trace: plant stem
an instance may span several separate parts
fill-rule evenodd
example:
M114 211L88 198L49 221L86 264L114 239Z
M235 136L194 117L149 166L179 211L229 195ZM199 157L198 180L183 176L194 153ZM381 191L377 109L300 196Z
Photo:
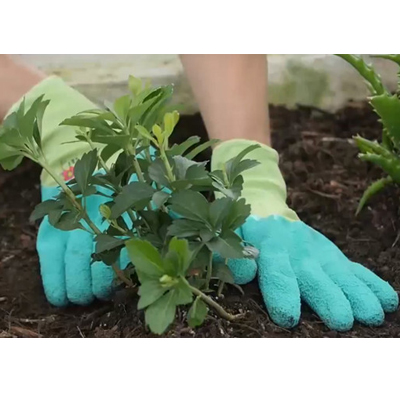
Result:
M135 156L134 161L133 161L136 172L138 176L138 178L141 182L145 182L145 180L144 176L137 159L135 154Z
M56 174L54 174L50 167L45 163L41 162L40 164L46 171L62 189L69 198L77 210L82 213L82 217L94 233L98 235L102 233L98 228L91 220L87 214L86 210L80 205L76 198L74 194L66 184L66 183L61 180Z
M133 148L131 144L130 143L126 149L126 152L134 157L133 164L136 172L138 176L139 181L144 182L145 182L145 179L142 171L136 157L136 152L134 148Z
M116 276L129 287L134 287L134 286L133 282L124 275L122 271L116 263L114 263L113 265L112 263L112 268Z
M213 254L210 250L209 252L209 259L206 276L206 281L205 286L206 284L206 290L210 289L209 288L210 282L212 275L212 264Z
M242 317L242 314L233 315L224 310L225 309L213 300L213 299L206 295L198 289L194 287L189 285L190 288L194 294L200 297L203 301L216 310L219 315L229 321L233 321L238 319Z
M106 163L98 153L98 158L99 162L102 167L107 173L108 174L110 174L110 170ZM132 222L133 225L135 221L136 221L136 219L132 211L133 210L128 210L128 214ZM92 150L95 150L96 148L93 142L88 138L88 142ZM113 188L118 192L116 193L120 193L122 192L122 188L119 184L118 187ZM138 237L140 237L140 233L138 231ZM140 170L140 165L139 168Z
M173 182L176 180L171 166L168 160L168 158L166 154L164 149L160 148L160 157L164 164L167 172L168 181Z
M109 174L110 172L110 170L98 152L97 153L97 157L100 164L105 171ZM96 150L97 149L94 144L91 140L90 138L87 138L89 144L92 150Z
M220 281L217 293L217 295L219 298L222 294L225 284L225 283L226 282Z

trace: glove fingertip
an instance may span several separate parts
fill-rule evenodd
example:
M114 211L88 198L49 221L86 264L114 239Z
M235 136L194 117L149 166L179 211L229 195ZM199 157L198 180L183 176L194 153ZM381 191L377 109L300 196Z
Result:
M274 323L281 327L290 329L298 325L301 315L301 300L299 287L294 273L291 267L289 259L287 254L283 252L271 252L261 251L258 261L259 267L259 275L258 273L259 286L267 309L270 316Z
M353 273L362 281L369 287L379 300L384 311L388 313L393 312L397 310L399 306L399 295L389 283L379 277L370 270L358 263L352 262L351 265Z
M66 243L68 236L66 232L57 231L48 223L48 217L45 217L40 226L37 239L37 248L40 264L40 271L45 295L49 303L57 307L64 307L69 304L66 287L65 276L64 255L66 247Z
M45 294L47 299L49 303L56 307L66 307L69 303L68 299L65 292L63 293L58 292L60 291L52 291L45 288Z
M109 300L112 294L112 286L114 278L114 273L111 267L106 265L102 262L96 262L91 265L92 273L92 290L95 297L101 300Z
M251 259L228 259L228 266L231 271L234 278L235 283L239 285L243 285L248 283L255 279L257 272L257 265L255 261Z
M282 328L291 329L295 327L299 324L300 318L300 312L294 308L289 309L277 309L273 307L269 307L269 313L271 318L274 323Z

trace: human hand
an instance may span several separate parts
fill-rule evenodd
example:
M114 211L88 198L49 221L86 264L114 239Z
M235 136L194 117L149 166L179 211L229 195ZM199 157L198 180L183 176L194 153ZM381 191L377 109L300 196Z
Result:
M391 286L362 265L352 262L328 239L298 219L297 215L286 205L286 192L284 183L278 167L278 157L273 149L264 146L247 155L249 159L257 159L261 164L245 174L244 189L242 195L252 207L252 215L240 229L241 236L257 248L261 253L256 261L246 259L230 260L229 265L237 283L242 284L248 283L257 275L260 288L267 309L273 321L283 327L290 328L297 325L300 318L301 300L305 301L319 316L329 328L342 331L350 329L355 320L371 326L383 324L385 312L394 312L398 306L398 295ZM217 147L213 156L214 167L237 154L251 143L242 140L226 142Z

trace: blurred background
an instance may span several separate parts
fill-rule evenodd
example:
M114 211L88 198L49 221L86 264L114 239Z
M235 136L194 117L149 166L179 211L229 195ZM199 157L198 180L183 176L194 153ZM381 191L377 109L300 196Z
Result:
M68 83L75 87L91 99L101 104L105 100L110 101L126 93L126 84L128 76L132 74L141 78L149 78L154 85L175 83L175 101L183 105L183 113L192 114L198 110L189 86L183 74L183 70L177 55L137 55L21 55L25 59L34 64L47 73L60 76ZM291 109L298 104L317 107L329 111L335 111L342 107L350 100L364 100L368 93L364 83L357 73L344 61L333 55L269 55L269 95L270 103L276 105L284 105ZM390 90L396 90L396 65L387 60L371 59L381 74L384 82Z

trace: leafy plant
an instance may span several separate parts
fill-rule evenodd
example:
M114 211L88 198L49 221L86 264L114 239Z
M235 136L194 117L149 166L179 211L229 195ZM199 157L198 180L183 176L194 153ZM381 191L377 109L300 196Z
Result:
M359 203L356 214L358 214L370 198L390 184L396 184L400 185L400 100L399 96L400 90L400 68L398 72L398 86L397 93L392 94L385 88L379 75L371 64L367 64L360 56L347 54L339 54L337 55L353 66L365 80L371 93L369 101L374 110L379 116L383 127L381 144L377 141L370 141L358 135L354 139L360 151L359 157L363 160L371 162L380 167L387 175L371 184L364 193ZM391 54L389 55L375 55L374 57L386 59L396 63L400 67L400 54Z
M252 146L225 164L221 170L208 172L204 162L200 163L193 160L196 155L214 144L214 140L199 145L200 138L192 137L178 145L170 146L170 138L179 119L178 112L166 110L173 91L171 86L153 88L146 86L137 78L129 77L130 93L102 109L87 110L63 121L61 124L76 127L76 141L86 142L92 149L76 162L74 179L64 182L48 164L42 142L42 119L49 101L40 96L27 111L24 102L5 120L0 133L0 163L6 169L14 169L26 157L41 165L54 179L61 188L59 195L38 205L32 213L32 221L46 216L55 228L65 230L81 229L95 235L96 247L92 260L102 260L114 270L118 282L130 287L138 286L139 299L138 308L144 310L146 323L154 333L162 334L175 319L177 307L190 307L187 314L188 324L193 327L201 325L211 307L223 317L232 320L238 317L227 312L212 298L213 290L221 291L225 283L234 283L225 261L230 258L256 257L256 249L245 247L235 230L243 224L250 212L250 208L240 196L243 182L242 172L256 165L256 161L242 159L257 146ZM103 219L102 229L91 220L86 209L86 198L93 195L104 196L105 202L98 210ZM133 264L123 271L118 264L119 254L125 246ZM203 193L218 194L217 199L209 202ZM213 262L213 253L218 254L225 262ZM108 162L114 155L116 162Z

